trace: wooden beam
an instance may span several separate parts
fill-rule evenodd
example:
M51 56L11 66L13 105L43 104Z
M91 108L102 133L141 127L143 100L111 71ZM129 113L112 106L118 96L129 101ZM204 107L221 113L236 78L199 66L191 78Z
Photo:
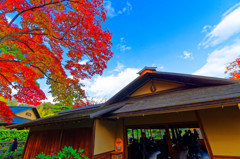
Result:
M240 159L240 156L228 156L217 155L212 157L214 158L212 159Z

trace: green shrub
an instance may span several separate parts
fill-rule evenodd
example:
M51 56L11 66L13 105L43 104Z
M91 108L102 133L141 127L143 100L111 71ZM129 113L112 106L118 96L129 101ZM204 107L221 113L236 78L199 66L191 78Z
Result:
M65 146L62 150L63 151L59 151L57 154L57 155L52 156L48 155L46 155L42 153L35 157L38 159L90 159L86 156L85 156L83 152L85 151L81 149L78 150L78 152L75 148L74 150L70 145L69 147Z
M15 152L11 151L13 152L8 152L8 148L4 148L2 153L0 154L0 158L3 159L21 159L21 157L23 152L23 148L16 149L18 150Z
M11 141L14 139L12 138L17 138L19 142L20 141L26 141L29 131L30 130L8 130L0 129L0 142Z

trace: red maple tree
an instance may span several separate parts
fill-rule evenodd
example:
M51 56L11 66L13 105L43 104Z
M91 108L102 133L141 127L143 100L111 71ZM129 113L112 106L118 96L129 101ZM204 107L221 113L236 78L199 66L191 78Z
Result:
M227 66L227 71L225 72L230 74L230 78L234 80L240 80L240 58L237 58L236 60L232 62Z
M103 0L5 0L0 2L0 91L0 95L7 99L16 98L18 102L31 104L36 106L40 104L42 100L46 98L44 93L39 87L37 80L46 76L47 83L50 87L52 95L57 100L67 104L72 104L73 101L81 101L85 94L80 81L86 78L89 78L95 74L101 74L106 67L106 62L112 57L111 46L111 33L107 30L102 29L101 25L106 19L105 10L103 4ZM7 108L6 103L0 101L0 118L4 121L9 122L14 114ZM12 96L12 88L18 92ZM10 21L8 15L12 16ZM88 62L82 63L83 60Z

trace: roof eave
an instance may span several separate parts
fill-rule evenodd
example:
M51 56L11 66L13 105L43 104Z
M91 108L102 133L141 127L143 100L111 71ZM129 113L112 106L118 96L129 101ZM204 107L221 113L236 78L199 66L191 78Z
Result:
M240 98L238 97L236 98L228 98L220 100L209 101L196 103L192 103L180 105L168 106L163 107L159 108L149 109L134 111L125 112L117 113L113 113L108 117L111 118L127 117L132 116L140 116L157 114L170 113L176 112L191 111L199 110L204 109L208 109L222 107L232 106L236 105L236 107L239 102L240 104Z
M86 119L90 119L90 117L88 116L83 116L85 117L75 118L74 118L66 120L62 120L54 121L55 122L48 121L40 123L36 123L33 121L31 121L19 124L13 124L6 127L7 128L11 128L9 129L16 128L26 128L38 126L45 125L49 125L61 123L70 122L82 120ZM41 119L43 119L42 117Z

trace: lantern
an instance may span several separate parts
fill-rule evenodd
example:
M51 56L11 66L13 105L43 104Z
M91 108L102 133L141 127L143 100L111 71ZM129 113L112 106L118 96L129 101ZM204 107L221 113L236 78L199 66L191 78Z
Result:
M115 140L115 152L123 152L123 143L122 139L118 138Z

